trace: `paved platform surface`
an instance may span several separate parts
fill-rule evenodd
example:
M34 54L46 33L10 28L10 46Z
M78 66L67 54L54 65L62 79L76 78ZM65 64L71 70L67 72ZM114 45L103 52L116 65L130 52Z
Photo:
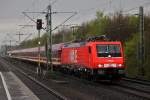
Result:
M13 73L9 71L4 71L0 72L0 100L38 100L40 99L36 96L34 94L26 85L25 87L25 84L20 81L20 79Z
M0 76L0 100L7 100L7 96L5 90L2 79Z

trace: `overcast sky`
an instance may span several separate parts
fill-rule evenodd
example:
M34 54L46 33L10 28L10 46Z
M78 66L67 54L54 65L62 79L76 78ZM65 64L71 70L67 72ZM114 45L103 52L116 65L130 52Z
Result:
M18 40L18 36L14 35L20 32L25 34L29 34L31 33L33 34L32 37L37 35L37 32L35 27L29 27L23 28L18 25L33 24L31 25L35 24L22 14L23 11L29 12L32 11L38 11L38 12L42 11L46 11L46 7L47 7L49 3L55 1L55 0L0 0L0 45L4 44L5 41L3 40L9 40L10 38L13 40ZM52 10L55 11L73 11L78 12L78 14L68 21L66 24L80 24L87 21L95 18L95 14L98 10L102 11L107 14L113 13L120 10L121 8L123 11L127 11L131 9L139 6L142 5L147 6L145 7L146 13L150 12L148 10L148 6L150 2L149 0L56 0L56 3L55 2L52 6ZM53 24L53 28L62 22L68 17L72 15L70 14L54 14L52 20ZM28 15L35 19L40 18L42 18L44 21L45 19L45 15L39 14L30 14ZM125 13L138 13L138 8L136 9ZM22 37L22 40L28 36L26 35Z

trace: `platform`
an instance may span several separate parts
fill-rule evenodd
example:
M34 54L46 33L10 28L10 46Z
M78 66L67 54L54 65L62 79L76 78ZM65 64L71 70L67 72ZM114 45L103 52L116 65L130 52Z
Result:
M0 72L0 100L38 100L40 99L36 96L34 94L30 89L26 86L25 85L14 73L7 71L9 72Z

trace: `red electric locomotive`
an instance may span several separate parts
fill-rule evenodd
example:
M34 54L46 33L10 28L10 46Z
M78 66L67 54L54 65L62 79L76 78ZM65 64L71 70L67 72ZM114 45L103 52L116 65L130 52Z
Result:
M61 60L61 64L62 64L69 67L66 68L73 69L74 72L77 72L81 74L84 74L96 77L103 79L116 79L120 78L125 75L124 57L121 42L117 42L101 41L92 41L88 42L74 43L64 45L63 49L62 47Z

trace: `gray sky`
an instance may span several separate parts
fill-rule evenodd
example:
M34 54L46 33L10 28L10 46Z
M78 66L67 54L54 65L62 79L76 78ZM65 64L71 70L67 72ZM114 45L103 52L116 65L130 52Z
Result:
M0 0L0 45L5 44L1 41L12 39L13 40L18 40L18 36L14 35L20 32L26 34L28 34L33 33L32 37L37 36L37 32L35 27L30 27L22 28L18 25L31 24L35 24L27 18L21 13L24 11L46 11L46 8L49 3L54 1L56 0ZM95 18L95 15L96 11L101 10L99 11L104 11L104 13L109 14L120 10L121 8L124 11L128 10L132 8L137 7L141 5L145 5L146 13L148 13L149 12L148 7L148 3L150 3L150 0L57 0L57 1L52 7L53 11L76 11L79 13L66 23L67 24L80 24L83 22L85 22L94 18ZM63 21L68 17L71 15L69 14L55 14L57 15L53 15L53 28L59 24ZM44 20L45 20L45 16L41 14L30 14L28 15L35 19L40 18L41 18ZM138 8L136 9L125 13L138 13ZM26 37L28 36L26 35L22 37L22 40ZM147 6L146 4L147 2Z

